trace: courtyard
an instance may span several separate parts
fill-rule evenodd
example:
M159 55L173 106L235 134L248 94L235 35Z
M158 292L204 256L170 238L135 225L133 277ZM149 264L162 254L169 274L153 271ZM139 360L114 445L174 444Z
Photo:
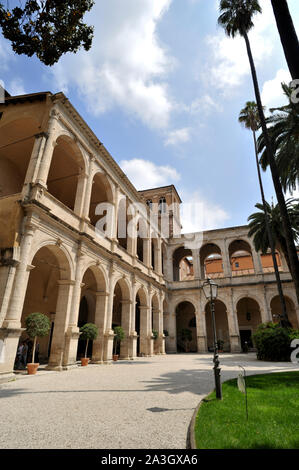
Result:
M214 388L212 354L179 354L144 358L139 358L134 361L120 361L107 365L90 365L84 368L80 367L63 372L40 370L36 376L20 375L13 381L0 385L0 407L1 421L5 424L0 435L0 448L5 449L17 448L22 449L82 449L86 448L109 449L186 449L188 428L194 411L200 400ZM290 363L269 363L257 361L254 353L248 354L221 354L222 381L237 377L240 370L239 365L244 366L248 375L287 371L299 370L299 365Z

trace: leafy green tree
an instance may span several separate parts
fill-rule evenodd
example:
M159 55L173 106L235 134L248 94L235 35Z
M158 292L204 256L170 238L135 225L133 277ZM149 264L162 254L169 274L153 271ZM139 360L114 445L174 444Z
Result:
M37 337L42 337L48 335L51 327L50 321L47 316L41 313L32 313L26 318L25 322L26 328L26 332L31 339L33 339L32 362L34 363L35 354Z
M117 348L118 346L125 337L125 333L123 328L120 326L118 326L114 328L114 353L116 356L117 352Z
M84 340L86 341L85 356L86 359L87 355L89 341L92 341L96 339L98 335L98 329L96 325L92 323L87 323L81 327L80 330L80 340Z
M22 2L10 11L8 8L8 2L5 8L4 1L0 2L0 25L4 37L11 41L13 50L18 54L24 54L30 57L35 54L44 64L51 66L59 60L62 55L68 52L76 52L83 46L85 50L89 50L92 44L93 34L93 27L89 26L83 22L83 17L86 12L91 10L95 0L73 0L66 2L58 0L29 0Z
M251 130L253 134L255 152L255 156L258 176L263 208L264 216L265 231L264 235L268 238L268 243L271 249L271 253L272 257L275 274L279 297L283 315L286 319L287 315L287 312L285 299L283 294L283 290L278 267L275 251L275 245L270 227L269 217L267 207L267 203L265 199L258 156L256 133L260 127L260 122L258 110L257 106L255 102L251 101L252 102L247 102L245 107L241 111L239 117L239 122L244 125L244 127Z
M272 5L281 41L290 72L293 79L299 79L299 43L298 39L291 15L289 10L287 0L271 0Z
M249 231L248 236L253 237L253 241L256 251L260 251L264 254L266 253L269 247L269 240L266 229L266 219L264 205L257 203L255 207L260 211L250 215L248 219L249 223ZM281 250L284 255L289 268L290 270L290 262L284 232L282 228L281 213L278 204L274 206L266 202L266 210L274 245ZM294 199L288 199L286 202L291 223L293 236L296 241L299 236L299 207L298 200ZM282 310L284 319L282 320L283 326L288 326L289 324L285 310Z
M288 188L291 192L299 186L299 104L292 101L291 97L292 89L283 82L282 87L283 91L288 100L288 104L282 107L269 109L272 114L266 120L270 127L268 128L274 151L281 182L285 192ZM258 152L261 153L261 164L264 170L268 167L269 163L265 145L265 139L262 133L257 141L258 147Z
M289 220L288 213L280 179L268 130L262 104L256 70L252 54L248 33L254 27L253 16L262 11L258 0L220 0L220 15L217 22L223 27L227 35L233 38L238 34L244 38L250 65L256 99L262 131L264 135L266 148L274 186L281 214L283 228L285 235L291 268L291 272L295 286L297 299L299 303L299 263L295 243L293 238L291 225Z

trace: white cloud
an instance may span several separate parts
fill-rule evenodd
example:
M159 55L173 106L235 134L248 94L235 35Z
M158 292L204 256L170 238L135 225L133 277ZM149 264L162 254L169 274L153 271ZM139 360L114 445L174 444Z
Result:
M179 189L178 190L183 202L181 206L181 220L183 228L182 233L188 233L199 232L203 230L208 230L222 228L225 222L230 218L227 212L217 204L207 200L206 198L201 195L199 191L191 192Z
M224 31L222 30L214 36L207 36L206 41L212 52L212 58L208 67L204 72L205 80L210 80L207 84L221 90L224 95L230 95L233 89L241 84L244 77L250 73L250 68L244 39L238 36L233 39L224 35ZM262 61L271 56L274 45L274 40L273 35L277 34L275 27L273 13L271 3L267 0L261 0L260 2L263 9L262 15L257 14L254 19L255 26L249 34L250 41L256 66L263 62Z
M86 21L95 23L95 35L92 48L88 53L81 51L76 54L65 56L53 69L58 88L66 92L71 88L76 88L86 103L90 111L97 115L110 110L117 106L140 119L151 127L165 128L168 124L170 115L173 105L168 93L165 77L174 64L174 60L169 57L165 48L160 44L156 29L158 24L169 7L172 0L131 0L97 1Z
M288 70L282 69L277 71L275 78L264 83L261 96L263 105L269 108L274 107L278 107L286 104L287 100L283 92L281 85L282 82L286 82L288 85L291 80L291 76Z
M9 93L13 96L22 95L26 93L25 91L24 84L21 78L16 78L14 79L8 83L8 87Z
M172 131L168 132L168 137L166 138L165 143L166 146L175 145L182 143L188 142L190 139L191 128L182 128Z
M194 100L191 104L189 108L190 113L193 114L199 114L197 113L204 114L208 114L211 112L216 111L221 112L223 109L220 103L216 102L210 95L206 94L201 97L197 99Z
M136 188L138 190L142 190L147 189L173 184L180 180L180 175L177 170L172 167L168 166L159 166L150 161L141 159L133 159L131 160L122 160L119 165L130 180Z

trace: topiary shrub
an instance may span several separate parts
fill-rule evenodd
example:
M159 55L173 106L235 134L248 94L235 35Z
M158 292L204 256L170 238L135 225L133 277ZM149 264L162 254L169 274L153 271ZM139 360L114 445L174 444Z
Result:
M80 330L80 340L84 340L86 341L85 358L87 357L87 353L89 341L91 340L91 341L96 339L98 335L98 329L96 325L92 323L87 323L81 327Z
M117 355L117 348L119 344L120 346L121 341L125 338L125 334L124 329L120 326L118 326L114 328L114 354Z
M279 362L290 361L290 358L292 350L290 346L292 339L299 338L299 331L287 328L283 328L278 324L271 323L268 323L259 325L258 330L253 335L253 340L254 344L257 349L257 357L259 360L274 361Z
M188 352L189 352L189 344L192 340L192 332L190 329L186 328L181 330L181 339L182 341L185 345L185 351Z
M154 340L158 339L159 334L157 330L153 329L155 330L152 330L152 333Z
M45 315L41 313L32 313L25 319L26 331L27 335L33 340L32 359L32 363L34 363L37 336L38 337L48 336L51 326L49 318Z

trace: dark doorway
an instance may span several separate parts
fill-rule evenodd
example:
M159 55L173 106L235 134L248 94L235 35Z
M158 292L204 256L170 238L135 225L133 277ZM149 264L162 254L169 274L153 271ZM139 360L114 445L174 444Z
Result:
M86 298L85 296L81 299L79 311L78 327L80 328L88 322L88 303ZM86 341L80 340L80 337L79 337L77 353L77 359L79 359L85 355ZM91 357L92 355L92 341L89 341L87 353L87 357Z
M246 342L248 347L251 348L253 347L252 338L252 334L251 330L240 330L240 334L241 346L242 350L244 350L245 342Z

